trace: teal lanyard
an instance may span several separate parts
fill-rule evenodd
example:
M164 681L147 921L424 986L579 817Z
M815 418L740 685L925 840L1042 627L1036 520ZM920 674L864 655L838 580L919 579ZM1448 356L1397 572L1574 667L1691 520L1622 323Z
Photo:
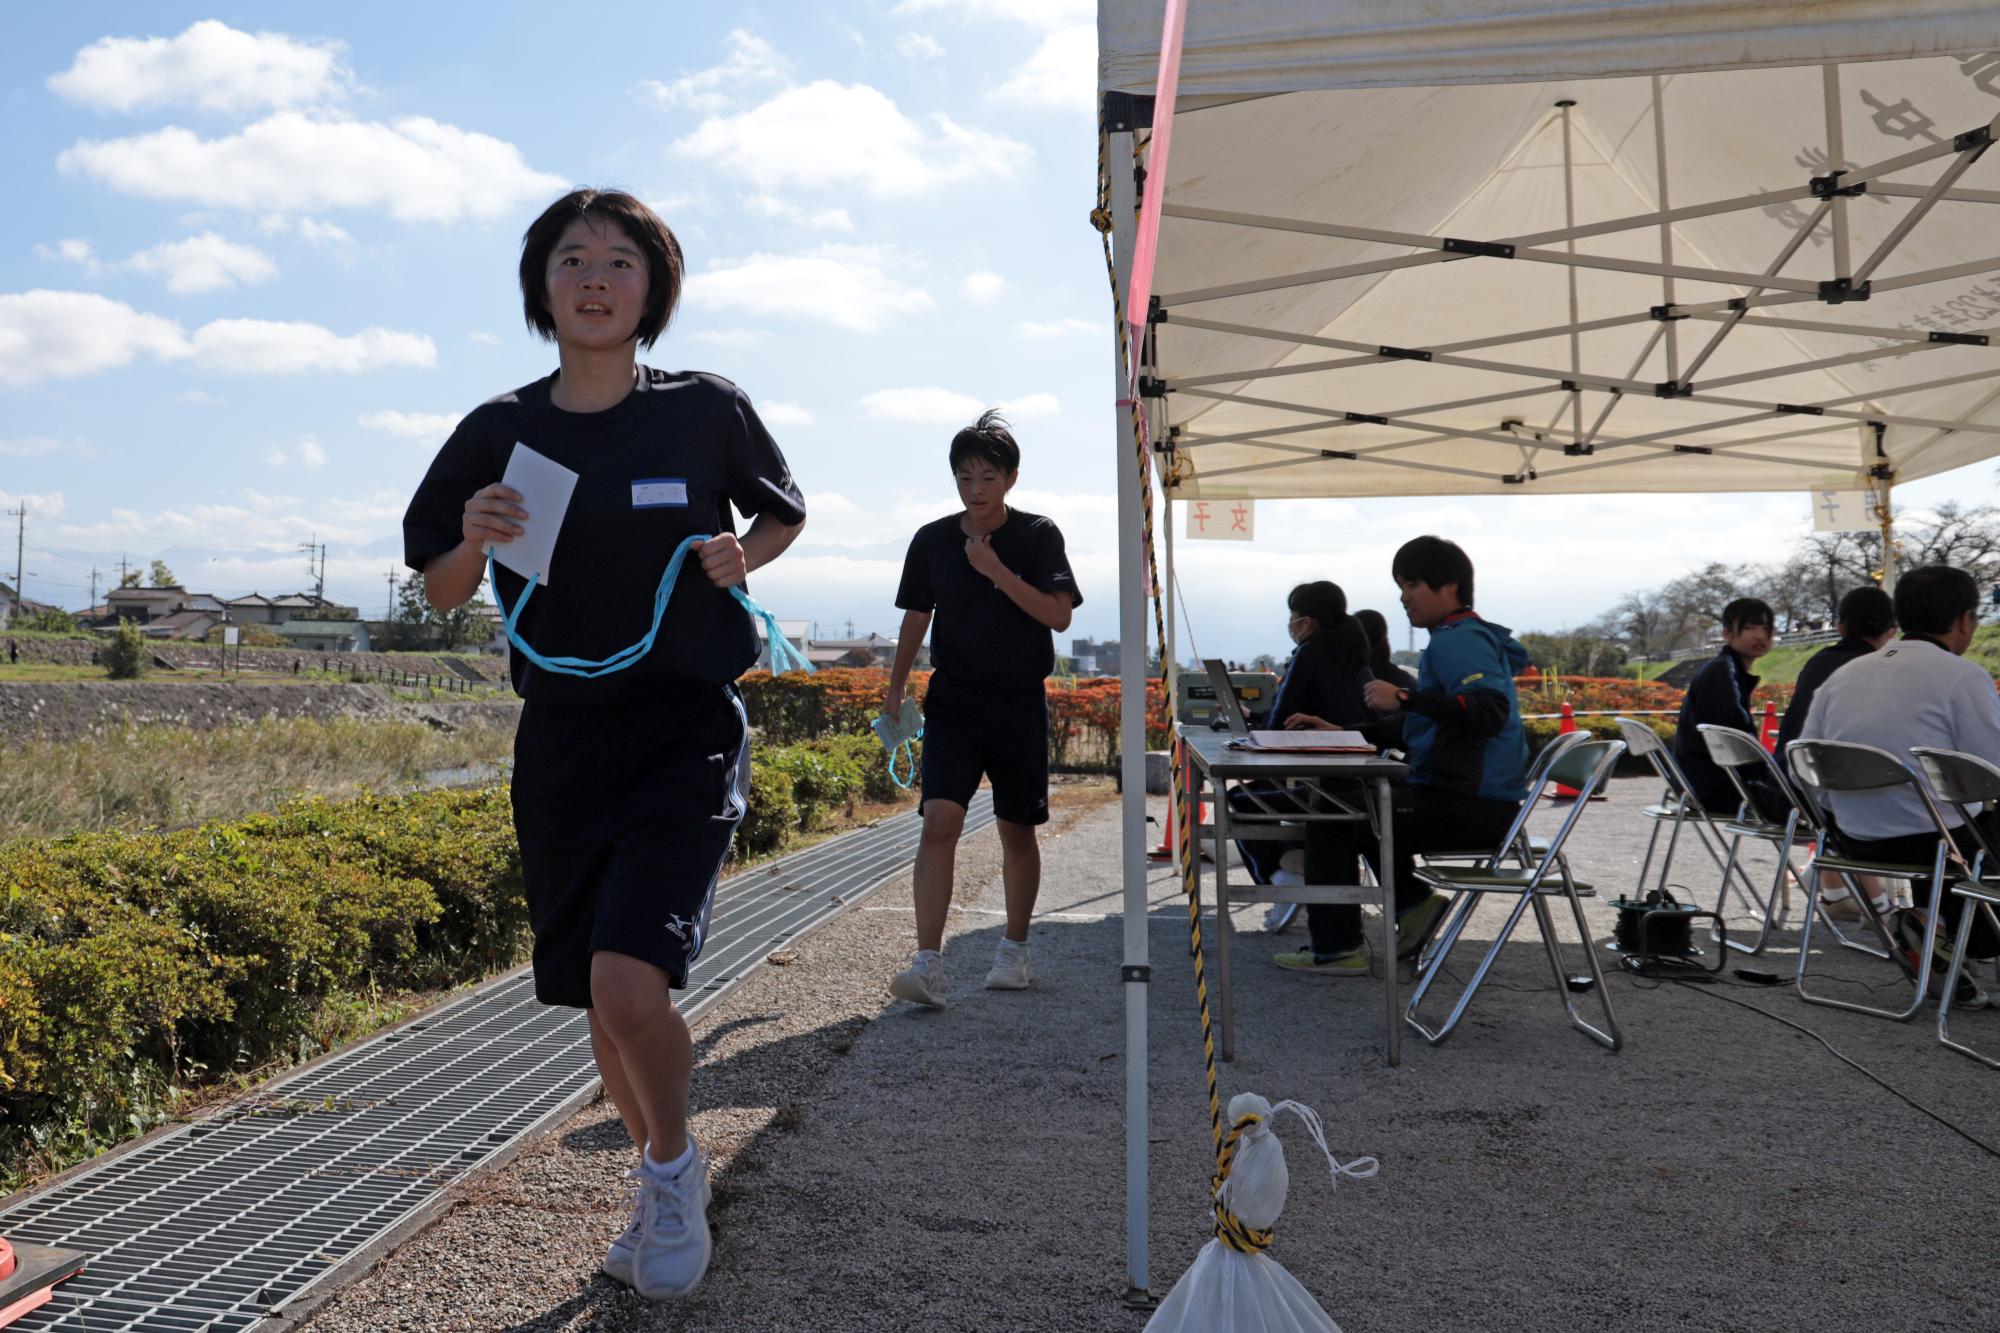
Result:
M544 656L527 643L518 630L518 621L538 583L538 576L531 575L514 609L509 613L500 597L494 563L489 553L488 575L508 639L532 663L550 672L587 678L603 676L632 666L653 649L671 596L686 556L693 545L710 539L706 533L686 537L675 550L656 588L651 626L639 641L600 660ZM773 676L795 668L811 674L813 667L783 635L774 616L749 597L741 587L729 587L728 592L749 614L762 620L766 628Z
M894 736L899 727L890 725L887 716L883 715L871 721L870 726L888 753L889 772L893 782L900 788L909 789L917 777L917 761L915 743L924 735L924 725L920 715L915 731L897 741ZM905 701L904 708L916 707L913 701ZM907 771L899 773L899 760Z

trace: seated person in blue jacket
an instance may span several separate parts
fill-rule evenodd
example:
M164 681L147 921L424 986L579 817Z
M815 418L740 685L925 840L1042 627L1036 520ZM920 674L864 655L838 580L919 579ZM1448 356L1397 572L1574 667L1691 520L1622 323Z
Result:
M1775 635L1773 610L1761 599L1746 597L1733 600L1722 611L1723 647L1690 682L1678 718L1672 752L1698 803L1708 814L1727 817L1736 814L1742 800L1725 771L1712 760L1698 726L1704 724L1725 726L1756 736L1759 731L1749 710L1750 699L1760 680L1749 668L1772 649ZM1750 769L1744 776L1758 807L1754 813L1768 819L1782 819L1789 809L1788 797L1773 788L1764 774Z
M1391 565L1410 624L1431 634L1413 688L1375 679L1364 688L1364 702L1379 713L1402 716L1409 771L1394 807L1396 944L1398 958L1415 957L1449 903L1415 879L1413 857L1424 852L1498 846L1526 797L1527 750L1513 681L1529 657L1507 628L1484 620L1474 610L1474 569L1468 556L1455 542L1424 535L1399 548ZM1311 944L1275 959L1282 968L1328 975L1365 975L1370 972L1358 906L1311 905L1308 909ZM1356 854L1365 855L1380 877L1376 837L1365 823L1315 825L1309 830L1306 873L1311 883L1356 883Z
M1271 729L1348 729L1372 718L1361 693L1371 678L1367 666L1367 641L1361 628L1347 610L1346 593L1336 584L1323 580L1298 585L1288 594L1288 635L1296 645L1267 715ZM1257 884L1303 884L1302 868L1288 869L1281 863L1286 853L1303 850L1303 841L1281 842L1258 840L1237 843L1246 866ZM1296 800L1276 786L1260 785L1252 791L1231 789L1231 810L1262 813L1300 810Z

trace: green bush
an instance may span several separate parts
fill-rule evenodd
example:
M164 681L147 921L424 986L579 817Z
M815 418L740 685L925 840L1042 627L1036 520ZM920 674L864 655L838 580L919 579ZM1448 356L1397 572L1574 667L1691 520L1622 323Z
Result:
M899 786L891 776L888 756L872 732L866 735L827 737L807 744L806 748L826 752L839 758L844 764L851 765L860 775L860 798L870 804L887 804L905 799L911 790ZM920 773L921 741L914 746L916 753L914 771Z
M31 1164L53 1166L145 1129L165 1115L177 1087L310 1052L327 1010L360 991L428 988L474 979L515 961L524 938L525 914L506 790L492 788L344 802L304 801L267 816L162 835L97 834L0 844L0 1169L12 1176Z
M798 828L810 832L822 827L826 814L836 808L849 806L861 794L865 779L862 763L852 754L821 743L778 748L766 753L766 762L792 778L793 799L798 811Z
M748 807L737 832L736 849L738 857L763 855L779 850L799 826L799 813L793 797L793 780L790 774L759 757L753 757Z
M147 644L137 621L123 619L105 651L107 670L110 679L136 679L143 673L148 654Z

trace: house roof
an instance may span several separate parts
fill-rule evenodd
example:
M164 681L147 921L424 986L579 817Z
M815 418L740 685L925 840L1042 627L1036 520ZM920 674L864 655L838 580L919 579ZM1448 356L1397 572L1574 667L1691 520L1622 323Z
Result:
M254 592L246 596L230 599L225 603L229 606L272 605L271 599L263 596L258 593Z
M113 589L107 595L108 600L137 601L158 601L188 596L186 590L178 586L166 587L137 587Z

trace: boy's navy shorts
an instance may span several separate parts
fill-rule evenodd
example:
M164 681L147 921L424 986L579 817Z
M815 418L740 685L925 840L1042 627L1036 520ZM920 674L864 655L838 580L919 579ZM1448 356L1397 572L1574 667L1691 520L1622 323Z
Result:
M1014 823L1037 826L1048 821L1049 725L1045 687L1038 681L1028 689L957 685L940 673L932 675L923 705L921 801L939 800L968 805L983 776L991 782L995 817Z
M592 955L601 949L634 957L663 969L673 988L685 988L687 973L705 943L714 888L748 798L749 751L744 710L733 686L687 683L668 704L595 710L553 708L530 701L523 708L516 736L512 799L534 942L532 967L538 1001L589 1009Z

